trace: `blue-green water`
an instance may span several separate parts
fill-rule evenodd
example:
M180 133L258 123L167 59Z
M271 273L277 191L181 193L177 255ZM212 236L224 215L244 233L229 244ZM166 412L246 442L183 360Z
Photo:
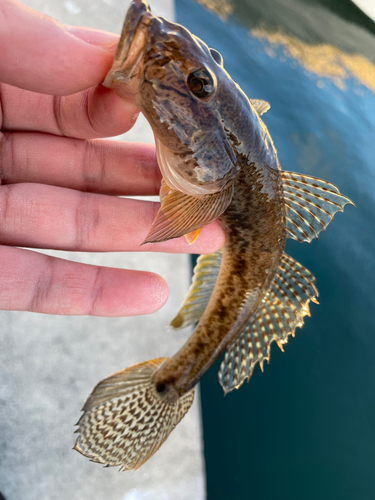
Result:
M303 2L295 0L253 0L215 3L230 5L235 9L229 19L223 20L191 0L176 0L177 20L223 54L227 70L251 98L265 99L271 103L271 109L264 117L278 150L282 166L287 170L307 173L333 182L356 203L356 208L347 205L344 214L338 214L325 233L311 245L288 241L286 251L309 269L316 276L320 305L311 305L312 315L285 347L285 354L272 345L270 364L262 375L258 367L250 382L225 397L217 380L218 364L210 370L201 382L208 495L208 500L261 498L267 500L373 500L375 496L375 163L375 96L374 65L375 49L374 24L349 2ZM342 79L322 72L322 61L331 68L350 65L355 59L357 66ZM330 47L338 47L352 58L341 60ZM267 38L253 29L265 25ZM277 43L270 45L271 35L281 34ZM370 65L365 69L365 61L352 54L364 55ZM325 43L317 53L308 48Z

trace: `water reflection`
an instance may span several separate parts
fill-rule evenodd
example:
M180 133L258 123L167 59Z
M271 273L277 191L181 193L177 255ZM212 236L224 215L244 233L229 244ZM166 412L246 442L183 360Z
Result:
M224 399L214 368L203 378L202 396L209 499L262 497L267 500L282 499L373 499L375 495L373 476L375 463L375 323L372 312L375 308L375 214L375 25L350 2L279 0L199 0L222 17L189 0L176 0L177 20L223 54L226 69L250 97L268 100L272 109L263 117L278 150L281 162L285 169L314 175L333 182L356 203L357 208L347 207L344 215L339 214L319 241L309 246L289 241L285 250L315 274L320 295L320 305L311 307L312 316L281 353L273 346L271 352L271 362L263 374L256 370L249 384Z
M319 77L330 78L335 85L344 91L345 88L345 81L351 78L355 78L369 89L375 92L375 65L370 60L358 53L350 54L343 51L329 44L309 44L300 40L296 37L279 31L272 31L265 24L251 30L252 36L264 42L266 53L272 57L277 57L279 48L281 47L286 57L295 59L305 68ZM324 80L321 79L316 82L320 87L324 86ZM360 89L356 89L358 95L361 95ZM278 56L283 59L282 55Z
M199 3L204 6L211 11L217 14L221 19L225 19L234 12L234 6L232 1L228 0L199 0Z

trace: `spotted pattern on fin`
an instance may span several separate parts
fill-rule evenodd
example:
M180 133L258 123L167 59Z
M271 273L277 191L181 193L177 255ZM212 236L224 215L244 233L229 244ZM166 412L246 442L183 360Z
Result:
M188 294L175 318L171 322L170 326L176 329L183 328L196 323L201 317L208 303L215 285L221 264L222 252L220 251L210 254L198 256L196 267L194 269L193 279Z
M316 302L317 290L314 284L315 280L314 276L305 268L284 252L281 264L268 292L259 308L241 334L228 348L219 371L219 380L226 394L239 386L246 380L250 378L257 362L263 370L263 362L270 359L270 345L274 340L282 350L290 335L294 336L295 328L303 326L303 319L305 315L310 315L309 308L309 301Z
M314 238L318 238L319 233L324 230L333 219L336 212L343 211L345 205L349 203L353 204L350 199L342 195L336 186L324 180L308 176L285 171L281 172L283 181L284 197L286 208L286 224L287 236L300 242L311 242Z
M194 396L194 390L190 391L172 403L164 400L156 391L152 382L152 376L167 358L159 358L135 365L114 374L100 382L95 388L85 404L83 409L84 413L77 424L80 427L76 431L79 435L74 447L78 451L95 462L110 466L120 466L120 470L137 469L151 457L163 443L191 406Z

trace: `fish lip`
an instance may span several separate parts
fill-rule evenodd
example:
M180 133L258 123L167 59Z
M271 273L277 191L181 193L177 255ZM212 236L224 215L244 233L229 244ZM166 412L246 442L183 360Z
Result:
M148 28L153 17L150 8L145 0L133 0L127 12L124 23L120 39L112 67L103 81L102 85L113 90L122 97L134 97L138 87L140 78L143 73L143 56L148 39Z

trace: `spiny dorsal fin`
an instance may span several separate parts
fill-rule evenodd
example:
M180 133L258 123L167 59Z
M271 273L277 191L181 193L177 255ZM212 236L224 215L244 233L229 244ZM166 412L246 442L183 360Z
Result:
M157 392L152 381L153 374L163 363L168 358L159 358L134 365L103 380L95 387L84 406L84 413L79 420L77 432L79 435L75 444L74 449L95 462L110 466L121 466L122 470L137 469L155 453L189 409L193 401L194 395L194 389L172 402L163 399Z
M265 113L269 110L271 106L270 105L267 101L255 99L251 99L253 100L250 100L251 104L253 105L259 116L263 115Z
M284 252L281 264L269 290L258 310L252 317L249 323L241 334L228 348L220 368L219 379L225 394L240 386L246 379L250 379L256 363L260 364L262 371L264 360L270 360L270 344L275 340L282 350L290 335L294 336L295 328L303 326L303 319L305 315L310 315L309 308L309 301L316 302L317 291L314 276L305 268Z
M183 303L177 315L169 325L176 329L183 328L194 324L199 321L208 303L217 280L222 257L221 250L212 254L202 255L198 257L193 276L192 283L186 298Z
M353 204L351 200L345 196L343 196L335 185L324 180L291 172L282 171L282 175L287 224L286 223L287 236L301 242L311 242L314 238L318 238L319 233L326 228L333 218L336 212L343 211L345 204Z
M150 243L160 242L179 237L201 228L217 219L226 209L232 200L234 185L232 180L229 185L223 190L217 193L193 197L176 190L174 190L163 184L160 192L161 204L159 211L143 244Z

